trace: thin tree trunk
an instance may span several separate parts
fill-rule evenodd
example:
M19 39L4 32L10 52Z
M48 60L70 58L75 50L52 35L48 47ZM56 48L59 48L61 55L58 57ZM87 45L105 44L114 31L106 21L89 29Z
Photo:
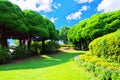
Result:
M4 24L0 24L0 37L1 41L0 39L1 46L5 46L8 47L7 40L7 35L5 34L6 30L6 25ZM3 30L3 28L4 28L4 29Z
M23 39L23 43L25 46L25 39Z
M7 41L7 37L5 35L1 35L1 46L5 46L8 47Z
M22 46L22 39L19 39L19 45Z
M28 49L30 49L31 44L32 40L30 36L28 42Z

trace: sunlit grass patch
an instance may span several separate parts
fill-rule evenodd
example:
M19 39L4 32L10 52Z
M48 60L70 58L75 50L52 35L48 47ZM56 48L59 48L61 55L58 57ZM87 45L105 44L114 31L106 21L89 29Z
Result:
M79 55L80 53L81 52L76 52L70 53L72 52L68 53L62 52L54 56L47 55L43 55L40 57L36 57L25 60L23 61L25 62L15 63L3 65L0 66L0 80L93 80L93 74L87 72L82 68L81 68L77 65L75 61L73 61L73 57Z

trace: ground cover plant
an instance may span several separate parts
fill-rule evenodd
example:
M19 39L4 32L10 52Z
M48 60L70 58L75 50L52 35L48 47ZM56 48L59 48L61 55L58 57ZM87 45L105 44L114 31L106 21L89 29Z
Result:
M97 57L98 56L93 56L87 53L88 54L84 54L79 56L79 60L77 61L79 65L80 66L84 67L87 71L92 72L93 72L95 77L97 77L97 80L119 80L120 78L120 64L119 63L109 62L107 60Z

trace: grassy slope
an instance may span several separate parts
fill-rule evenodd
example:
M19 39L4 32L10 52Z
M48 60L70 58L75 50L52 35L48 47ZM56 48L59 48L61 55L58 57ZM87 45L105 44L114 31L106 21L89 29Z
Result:
M81 52L61 52L56 55L51 57L52 56L42 55L42 59L41 57L36 57L28 59L18 63L15 63L3 65L0 66L0 80L94 80L92 74L88 73L82 68L78 67L75 61L73 61L73 57L79 54Z

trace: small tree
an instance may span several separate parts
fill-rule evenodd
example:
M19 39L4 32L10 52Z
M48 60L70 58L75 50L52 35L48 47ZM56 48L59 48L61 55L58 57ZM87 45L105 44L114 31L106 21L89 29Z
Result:
M0 0L0 38L1 42L0 40L2 46L7 46L7 39L11 37L15 38L19 38L18 37L23 34L25 35L28 31L28 30L24 22L24 18L25 19L21 10L18 6L13 4L10 2L6 0L2 0L1 2Z
M71 27L65 26L64 26L60 29L59 33L59 37L61 41L62 39L64 43L68 43L67 35L70 28Z
M43 18L38 12L30 10L25 10L24 12L23 10L24 14L24 15L27 19L28 24L27 22L28 25L29 26L27 26L29 30L28 41L28 46L30 49L31 42L33 37L34 39L36 36L41 38L44 37L48 37L49 35L47 30L46 32L47 29L45 25L44 19Z
M46 30L44 31L49 32L45 34L49 34L49 36L47 36L44 34L42 37L42 53L46 52L45 51L45 40L49 39L50 40L57 40L58 38L58 32L55 28L55 25L51 22L53 21L51 21L45 17L44 18L46 29ZM52 45L51 44L51 46L52 46Z

